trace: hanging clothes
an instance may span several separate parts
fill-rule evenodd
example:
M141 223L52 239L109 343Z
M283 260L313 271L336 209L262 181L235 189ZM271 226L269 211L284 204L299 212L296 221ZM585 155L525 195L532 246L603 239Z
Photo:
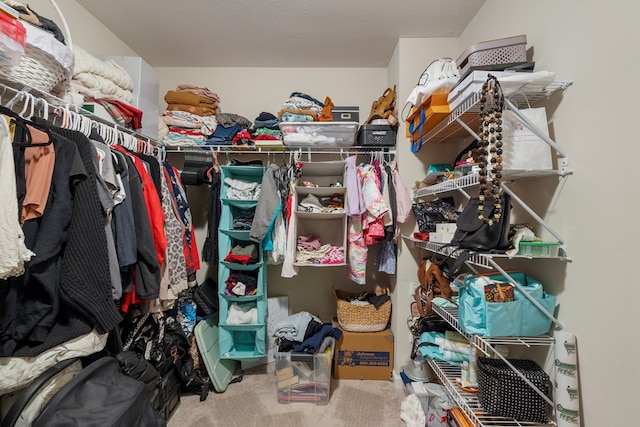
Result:
M218 263L218 239L217 237L221 212L220 200L221 180L221 175L218 168L211 168L211 181L209 189L207 216L207 236L202 249L202 260L213 265Z
M0 196L3 201L0 205L0 224L5 224L0 229L0 280L13 276L18 276L24 273L24 263L29 261L35 254L26 247L24 234L17 216L18 208L15 176L14 172L15 168L11 146L10 131L4 117L0 117Z

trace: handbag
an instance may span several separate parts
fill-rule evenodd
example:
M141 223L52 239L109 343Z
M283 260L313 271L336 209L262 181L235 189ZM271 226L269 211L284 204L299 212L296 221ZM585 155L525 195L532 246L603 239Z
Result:
M448 94L458 81L460 76L457 66L452 58L440 58L430 63L420 76L417 84L408 97L405 104L413 107L420 106L431 94Z
M477 361L478 373L478 400L483 409L487 414L511 418L521 421L537 423L546 423L548 419L549 404L510 367L502 359L495 359L479 357ZM535 361L524 359L507 359L517 370L545 395L549 397L550 389L550 380L548 375Z
M478 218L478 213L479 197L471 198L463 210L458 217L456 223L457 227L451 243L462 249L467 249L479 252L498 251L505 251L510 245L509 235L511 200L510 195L506 193L502 193L500 197L500 203L502 207L502 214L499 219L491 225L483 221ZM483 214L486 218L493 217L495 206L495 200L491 197L485 197L483 205Z
M413 203L412 210L418 224L419 231L423 233L435 232L436 228L436 224L456 221L458 217L458 213L454 207L454 202L452 197L448 197L426 202L421 202Z

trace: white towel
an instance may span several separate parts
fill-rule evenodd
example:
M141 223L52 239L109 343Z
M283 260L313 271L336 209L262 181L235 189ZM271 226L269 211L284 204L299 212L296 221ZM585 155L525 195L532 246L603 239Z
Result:
M257 324L258 316L257 308L246 305L241 305L233 303L229 306L229 310L227 318L227 324L233 325L248 324Z

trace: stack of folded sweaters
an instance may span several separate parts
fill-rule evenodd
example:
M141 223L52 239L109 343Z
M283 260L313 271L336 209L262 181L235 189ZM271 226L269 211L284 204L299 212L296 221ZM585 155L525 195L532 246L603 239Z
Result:
M160 125L165 127L160 131L163 143L168 146L185 146L204 145L207 139L214 133L217 126L216 114L220 112L220 97L205 87L200 87L190 84L180 84L173 90L168 91L164 98L167 103L167 108L161 118Z

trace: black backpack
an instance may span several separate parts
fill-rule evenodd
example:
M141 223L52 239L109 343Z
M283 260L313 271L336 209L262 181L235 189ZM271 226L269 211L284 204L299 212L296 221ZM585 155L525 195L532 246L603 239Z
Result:
M128 427L132 426L147 427L166 427L166 421L153 409L144 383L122 373L117 359L109 356L101 358L86 367L60 389L49 401L38 417L33 422L32 427L66 427L71 425L105 427L109 426L118 427Z

